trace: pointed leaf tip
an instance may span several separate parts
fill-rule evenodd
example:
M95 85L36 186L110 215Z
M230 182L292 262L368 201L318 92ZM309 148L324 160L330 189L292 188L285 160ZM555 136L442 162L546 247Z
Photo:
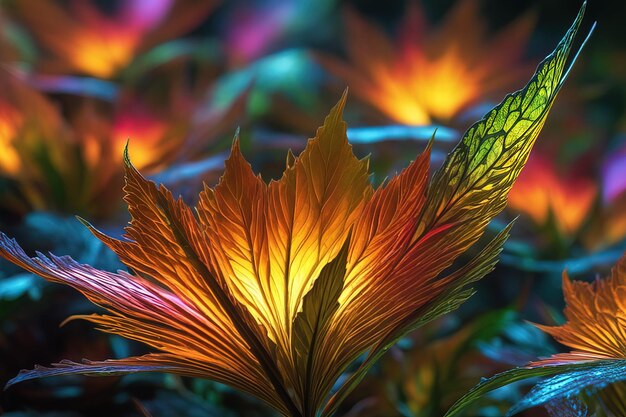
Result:
M296 159L296 158L291 149L289 149L287 153L286 162L286 168L288 169L293 167L295 163Z
M342 118L345 105L347 101L348 93L348 87L346 87L343 92L339 100L335 106L331 110L330 114L334 114L337 113L340 119L341 118Z
M238 127L237 129L234 136L233 137L231 147L231 156L236 152L240 153L240 136L239 134L240 132Z
M130 139L127 139L127 140L124 147L123 154L123 159L124 165L128 167L132 167L132 164L130 160L129 153L129 143Z
M75 218L85 227L90 230L91 230L95 229L91 223L89 221L78 215L75 215Z

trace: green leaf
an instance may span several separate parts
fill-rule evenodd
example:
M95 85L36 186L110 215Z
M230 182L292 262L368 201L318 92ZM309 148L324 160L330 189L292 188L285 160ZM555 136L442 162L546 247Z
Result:
M506 96L502 102L490 111L479 121L469 128L458 145L448 156L441 169L436 172L429 187L428 201L415 235L416 239L436 225L464 222L466 233L459 233L458 245L473 242L491 219L505 207L507 194L525 163L552 105L570 70L576 57L567 65L573 42L582 20L586 4L584 2L574 22L556 48L538 67L534 75L524 88Z
M626 379L626 360L606 360L568 364L534 367L516 368L496 375L481 382L453 405L443 417L451 417L462 415L462 411L479 398L492 391L515 382L537 377L554 376L535 386L528 395L510 409L508 415L512 415L525 409L559 398L575 395L588 386L604 387L608 383Z

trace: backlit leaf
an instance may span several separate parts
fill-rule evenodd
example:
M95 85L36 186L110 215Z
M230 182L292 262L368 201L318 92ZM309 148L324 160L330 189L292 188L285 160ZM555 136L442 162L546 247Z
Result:
M374 190L368 179L368 160L354 156L342 117L345 93L299 156L288 153L283 177L268 183L252 171L235 139L218 186L204 188L195 211L165 188L145 179L131 163L125 150L125 190L131 221L122 240L108 237L85 222L89 229L120 257L133 273L111 273L78 263L68 257L44 256L29 257L14 240L0 234L0 255L51 281L69 284L108 312L79 317L95 323L99 329L142 342L164 354L109 362L65 363L24 372L17 380L67 373L91 374L125 372L164 370L182 375L206 377L229 385L262 399L286 417L330 416L378 358L405 333L459 306L473 291L468 286L492 270L511 226L507 227L463 266L452 267L460 255L479 239L489 221L503 209L508 191L521 169L567 72L566 60L583 11L554 53L545 60L526 88L509 96L471 129L429 182L430 144L405 170ZM365 360L352 377L340 377L359 357Z
M536 367L528 367L516 368L496 375L483 381L471 390L454 404L443 417L451 417L463 415L463 410L479 398L494 390L505 386L515 382L537 377L542 377L572 373L579 375L585 375L586 372L593 374L598 366L621 366L615 361L603 361L599 363L581 363ZM546 397L546 402L550 399Z

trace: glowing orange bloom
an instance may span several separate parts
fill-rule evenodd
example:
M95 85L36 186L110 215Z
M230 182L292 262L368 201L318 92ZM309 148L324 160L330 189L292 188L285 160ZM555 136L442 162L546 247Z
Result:
M598 192L595 182L586 177L571 175L561 175L550 161L537 154L532 154L515 185L509 195L509 207L516 211L526 214L538 225L545 225L552 217L559 231L567 235L571 235L578 231L583 222L589 214Z
M487 37L476 0L460 0L437 30L430 28L418 6L411 4L396 40L391 40L375 26L363 20L354 13L348 13L346 21L347 49L350 64L324 56L323 64L353 88L357 96L382 112L394 121L412 125L423 125L434 121L449 121L461 111L481 100L500 98L504 88L508 89L518 76L524 46L529 37L533 23L530 15L520 19L496 36Z
M19 157L19 149L25 149L32 148L37 136L41 135L48 136L56 134L59 130L61 125L60 118L54 106L43 97L28 87L19 73L14 73L4 70L0 70L0 149L0 175L8 176L18 174L23 165Z
M536 325L541 329L551 335L559 342L573 349L570 353L560 353L549 358L532 363L533 366L547 365L608 359L626 359L626 255L614 266L608 278L590 283L579 281L571 282L565 272L563 276L563 289L566 305L564 312L567 322L561 326L550 326Z
M55 71L63 71L72 70L103 78L111 77L133 60L136 54L147 47L180 35L199 24L218 2L213 1L175 0L126 0L117 2L119 7L112 17L99 10L90 0L75 0L70 2L70 10L60 5L54 0L21 0L15 4L18 15L45 46L57 56L58 61L53 62L51 68Z
M132 218L123 240L111 238L88 225L91 231L119 256L133 273L100 271L65 257L39 255L31 259L12 239L0 234L0 255L49 280L71 285L109 313L80 316L106 331L145 343L159 352L125 359L78 363L67 362L20 373L10 384L37 377L66 374L119 374L144 371L160 371L218 380L262 399L284 415L296 417L330 416L376 360L405 333L457 307L473 293L465 287L492 269L508 231L508 227L467 263L451 269L456 258L481 237L489 221L505 207L507 194L523 166L567 72L565 64L581 15L554 52L539 68L526 88L509 96L470 129L429 182L430 147L389 183L374 190L368 180L368 159L357 160L347 140L346 125L342 120L345 95L298 157L289 152L282 178L267 183L252 171L235 141L218 186L204 188L194 211L164 187L144 179L125 154L126 198ZM342 373L361 356L366 355L359 368L330 395Z
M170 92L167 110L155 108L144 102L143 98L133 94L126 94L114 103L95 103L85 99L67 119L63 118L54 103L28 85L27 79L19 74L0 70L0 145L4 149L0 154L0 176L16 183L17 195L3 194L0 200L3 207L17 213L33 210L53 210L62 212L87 214L97 217L105 216L118 205L122 181L120 155L128 140L132 150L138 154L138 165L151 175L173 164L196 159L214 146L218 139L240 114L246 97L242 96L222 108L201 107L183 91Z
M144 103L139 97L127 97L113 104L112 116L90 104L82 107L72 122L77 135L88 149L87 160L91 166L105 165L114 171L119 172L121 167L118 156L122 153L128 141L132 153L137 155L135 165L148 173L153 173L175 162L181 162L196 157L216 142L217 138L224 133L222 119L232 123L234 117L239 116L241 98L232 105L223 108L205 112L202 118L193 116L199 114L195 105L177 107L175 102L167 103L171 108L166 111L152 108Z
M52 138L65 133L61 118L56 108L46 99L27 85L21 74L1 69L0 77L0 177L9 178L18 182L26 190L27 198L31 198L35 208L40 208L41 199L35 194L34 185L45 179L46 174L33 168L37 163L35 159L39 158L40 163L53 165L58 167L63 166L64 162L63 156L70 144L62 143L57 146L49 146ZM31 158L24 158L24 154L30 154ZM13 204L13 201L3 201L3 203Z
M156 157L152 151L167 153L164 146L159 147L159 142L164 139L167 126L164 121L154 117L145 112L139 111L133 115L127 113L123 113L114 121L112 137L114 144L114 149L118 150L117 155L123 149L129 138L140 137L144 140L138 143L133 143L133 147L136 151L138 157L135 163L138 168L142 168L163 158ZM169 144L176 143L176 141L170 141Z
M15 136L19 126L22 124L22 117L18 112L6 103L0 102L0 148L4 149L0 154L0 171L10 174L16 174L19 170L20 166L19 157L16 151L12 146L12 140Z

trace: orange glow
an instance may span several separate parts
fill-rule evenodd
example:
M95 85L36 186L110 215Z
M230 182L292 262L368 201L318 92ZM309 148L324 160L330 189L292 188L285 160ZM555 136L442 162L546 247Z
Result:
M0 101L0 173L5 173L11 175L17 174L21 165L18 153L13 146L13 141L18 129L22 122L22 118L17 111L7 104Z
M414 93L413 101L421 103L434 118L446 120L451 119L455 114L469 103L475 102L480 96L480 75L466 67L459 54L451 49L439 56L428 61L421 56L421 62L416 59L414 63L414 68L422 68L419 79L415 77L409 79L409 91ZM406 123L411 123L409 118Z
M583 177L570 175L564 176L557 173L554 165L536 154L531 156L527 164L509 195L508 204L511 209L527 215L538 225L544 225L552 214L560 231L565 234L571 235L577 232L589 213L597 195L597 186L594 181Z
M217 4L212 1L168 0L128 0L120 1L115 16L109 16L101 11L94 3L88 0L70 1L68 7L55 0L24 0L16 3L18 17L24 21L45 47L55 54L55 60L48 63L48 67L54 71L63 71L72 70L103 78L109 78L125 67L134 59L136 54L147 47L182 34L197 25L210 11Z
M497 35L487 35L475 0L460 0L439 27L433 29L426 22L421 10L412 3L396 39L390 39L375 26L365 21L354 13L349 13L346 20L347 46L350 63L343 63L334 58L322 57L322 61L328 69L354 88L355 94L396 122L414 125L422 125L437 121L449 121L461 111L482 100L493 99L500 100L504 87L508 87L517 79L524 47L529 37L533 21L530 15L516 21Z
M111 76L121 68L123 68L133 57L139 43L138 34L130 31L113 34L105 39L98 33L86 33L75 40L73 45L67 56L68 62L79 71L103 78L107 78Z
M162 121L145 113L143 114L121 114L113 123L112 135L113 143L113 151L115 155L121 155L128 141L129 147L133 154L133 161L138 168L143 168L148 167L160 162L169 147L165 146L165 137L168 126Z
M246 97L239 97L227 106L218 108L202 107L202 112L192 110L197 106L195 99L186 89L175 83L168 95L171 99L164 110L147 98L128 91L115 102L106 104L95 100L85 99L64 117L55 103L29 85L27 78L19 72L0 71L0 151L0 175L9 177L18 186L9 190L16 195L0 197L2 208L17 213L33 210L55 210L66 213L90 215L97 217L105 216L118 206L115 197L121 194L121 154L127 141L136 158L137 166L151 174L175 162L188 161L202 156L234 123L241 113ZM95 200L104 197L113 204L103 204ZM63 187L63 192L58 192L58 187Z
M564 312L567 322L561 326L548 326L536 325L541 329L551 335L560 343L574 349L569 353L556 354L549 358L532 363L533 366L608 359L626 359L626 339L624 331L626 327L626 255L614 267L608 277L602 280L598 279L592 283L579 281L571 282L565 272L563 276L563 290L566 306Z
M370 104L376 106L391 118L401 123L412 125L421 125L430 123L432 119L449 120L470 103L474 103L481 95L481 77L477 72L468 68L462 58L453 48L436 57L429 57L419 54L407 56L406 60L397 62L395 66L377 66L372 74L372 81L376 88L367 89L361 94Z

